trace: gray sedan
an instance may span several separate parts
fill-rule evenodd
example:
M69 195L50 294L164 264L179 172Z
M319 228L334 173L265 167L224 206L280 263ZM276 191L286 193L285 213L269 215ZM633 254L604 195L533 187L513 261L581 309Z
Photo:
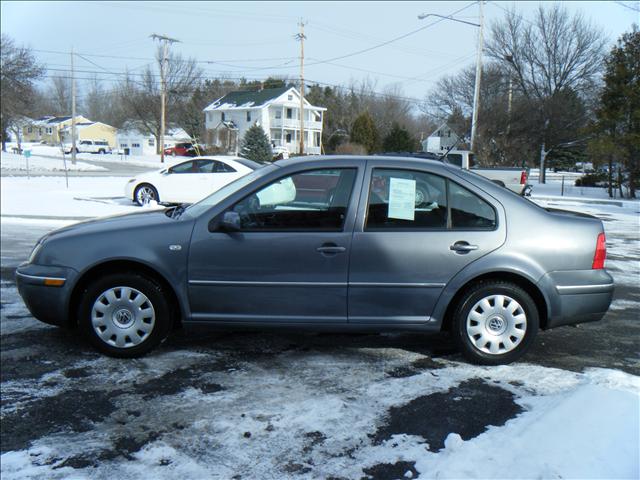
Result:
M105 218L73 225L50 233L37 243L28 261L17 269L17 284L26 305L36 318L56 326L79 327L100 351L118 357L136 357L153 349L179 324L207 324L230 328L247 326L363 331L413 330L423 332L450 331L464 355L475 363L498 364L515 361L530 347L539 329L602 319L610 304L614 289L612 277L604 269L606 249L602 222L594 217L544 209L475 174L436 161L388 157L309 157L285 160L253 171L192 206Z

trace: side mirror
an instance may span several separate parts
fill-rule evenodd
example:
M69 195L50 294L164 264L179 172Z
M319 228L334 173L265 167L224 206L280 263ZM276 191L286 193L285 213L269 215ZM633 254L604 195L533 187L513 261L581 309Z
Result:
M241 230L241 225L240 216L237 212L231 211L225 211L222 217L222 220L218 222L214 218L209 224L209 231L212 232L216 231L229 232L237 232Z

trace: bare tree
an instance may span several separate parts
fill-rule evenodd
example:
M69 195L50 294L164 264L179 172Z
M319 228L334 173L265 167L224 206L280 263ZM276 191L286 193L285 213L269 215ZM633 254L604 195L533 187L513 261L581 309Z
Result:
M0 38L0 92L2 99L0 110L0 132L2 143L2 150L6 152L6 143L9 126L21 116L29 114L29 100L35 91L35 82L44 75L44 68L38 64L34 56L28 48L16 46L13 40L3 33Z
M593 84L599 80L606 42L603 33L578 14L570 16L566 9L556 4L548 8L540 6L533 21L529 22L514 11L508 12L504 19L492 25L490 38L487 43L487 54L497 62L507 68L520 92L533 103L532 113L536 114L538 121L536 130L539 134L541 179L544 183L545 159L549 153L561 146L572 144L579 140L574 137L576 123L585 123L587 119L583 111L583 118L571 118L568 123L559 122L557 112L565 109L557 107L575 94L582 100L587 92L593 92Z
M163 147L159 143L161 118L160 109L161 105L160 84L160 76L149 66L140 76L128 75L120 86L122 101L131 115L144 130L156 138L157 153ZM202 71L194 59L184 59L180 54L170 53L168 67L166 72L167 104L167 125L176 125L179 112L200 83L202 76ZM160 49L157 55L158 65L162 62Z
M72 106L72 100L71 96L72 92L71 83L71 78L67 76L56 76L52 77L50 86L48 92L48 96L50 100L51 108L51 114L62 116L71 114Z

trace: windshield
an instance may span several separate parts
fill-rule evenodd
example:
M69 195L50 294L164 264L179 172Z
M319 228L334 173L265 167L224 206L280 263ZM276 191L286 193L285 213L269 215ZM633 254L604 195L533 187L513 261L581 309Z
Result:
M200 201L188 207L187 208L184 213L195 218L230 195L250 184L251 182L278 167L272 165L268 165L263 167L259 168L244 176L239 178L232 182L226 185Z

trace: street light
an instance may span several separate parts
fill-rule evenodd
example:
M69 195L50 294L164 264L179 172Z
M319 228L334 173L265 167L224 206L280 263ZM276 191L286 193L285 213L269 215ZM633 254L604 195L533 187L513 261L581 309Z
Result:
M479 27L475 80L473 109L472 116L471 135L470 148L472 152L474 149L476 132L477 128L477 121L479 106L480 85L481 77L483 42L483 1L479 1L479 13L480 23L478 24L454 18L450 16L444 16L431 13L418 15L418 19L424 19L431 16Z

